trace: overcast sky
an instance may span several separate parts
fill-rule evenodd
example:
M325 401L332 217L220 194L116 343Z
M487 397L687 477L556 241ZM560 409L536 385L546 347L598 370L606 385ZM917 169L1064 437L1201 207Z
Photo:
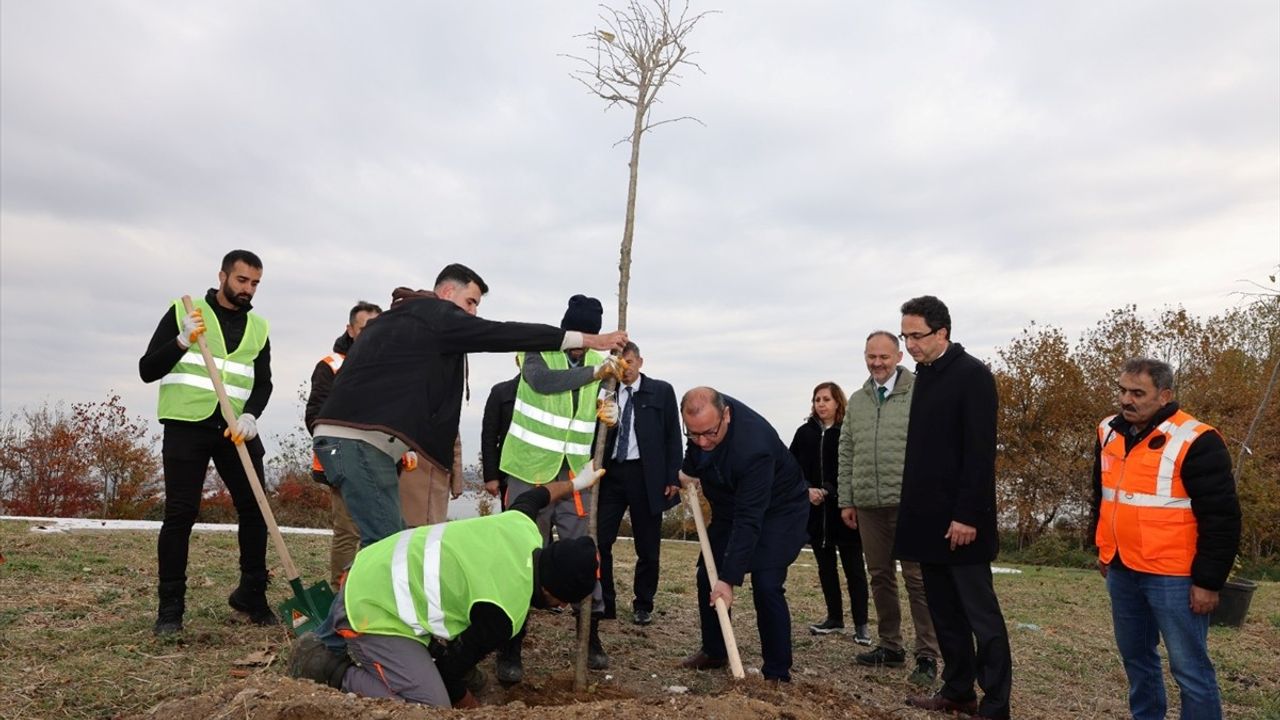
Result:
M1031 321L1062 327L1073 340L1109 310L1131 303L1150 313L1176 303L1205 316L1235 305L1244 280L1262 280L1280 264L1280 2L734 2L700 25L690 41L704 69L663 90L656 118L693 114L704 122L663 125L644 139L628 324L652 374L682 390L709 383L762 411L789 442L816 382L833 379L850 389L864 381L863 339L873 328L897 329L902 301L933 293L951 306L955 339L986 360ZM598 27L597 8L590 2L236 2L3 0L0 15L0 399L5 415L44 401L102 401L114 390L135 414L153 417L157 387L140 383L136 364L168 302L213 287L222 254L239 246L259 253L266 269L254 306L270 320L276 392L260 423L268 442L302 425L298 389L341 330L357 298L387 304L395 286L429 287L441 266L458 260L476 269L492 287L479 312L492 319L558 322L569 294L601 297L613 327L627 177L627 112L609 111L568 76L583 33ZM510 356L473 356L462 429L467 462L476 458L480 417L489 386L513 374Z

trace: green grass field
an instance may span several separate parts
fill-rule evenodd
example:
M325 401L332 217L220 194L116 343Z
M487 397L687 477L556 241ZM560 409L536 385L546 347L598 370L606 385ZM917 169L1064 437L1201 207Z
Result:
M235 582L235 533L198 533L193 536L185 630L181 639L158 640L151 635L155 604L155 535L128 531L43 534L30 532L26 522L0 522L0 655L4 663L0 710L1 718L110 718L142 713L162 701L200 694L248 676L283 675L290 636L283 628L265 629L247 625L228 609L224 599ZM1108 604L1101 580L1095 572L1027 566L1017 575L996 575L995 583L1010 629L1015 665L1013 707L1016 718L1108 718L1125 716L1125 681L1112 636ZM672 666L698 643L693 576L696 544L666 543L656 624L642 631L623 619L606 626L604 641L614 660L608 680L633 697L657 697L672 683L688 686L693 693L718 694L730 683L724 675L677 670ZM787 581L794 626L796 692L817 684L838 691L854 703L901 718L931 717L901 705L910 688L904 671L863 669L851 661L861 649L846 636L812 637L806 627L824 613L811 555L804 553ZM1247 624L1241 629L1212 628L1210 643L1229 718L1280 718L1280 584L1263 582L1255 595ZM527 662L531 674L564 670L571 631L568 617L535 616ZM327 536L289 536L287 541L308 582L323 578L327 561ZM735 623L745 665L759 665L759 649L748 592L741 592L735 608ZM616 547L620 599L629 598L631 551L624 541ZM273 602L286 599L283 581L272 587ZM1176 707L1176 688L1170 684L1170 698ZM272 552L273 572L282 573Z

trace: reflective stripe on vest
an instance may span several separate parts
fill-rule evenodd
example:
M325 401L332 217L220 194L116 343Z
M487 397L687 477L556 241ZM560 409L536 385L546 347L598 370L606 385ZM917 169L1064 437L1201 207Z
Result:
M194 306L201 309L206 320L206 343L222 378L230 403L237 414L241 414L254 386L254 361L266 344L269 330L267 321L256 313L248 312L244 335L235 351L228 354L220 324L213 309L204 298L192 302ZM158 418L196 422L209 417L217 407L217 396L198 344L193 344L168 373L161 378L158 405ZM180 300L174 303L177 331L181 333L182 321L186 313Z
M595 379L577 389L577 403L575 407L572 390L550 394L542 394L535 391L522 377L518 383L511 424L503 444L500 465L501 472L533 484L544 484L555 479L566 460L571 470L577 471L590 459L596 422L596 394L601 382ZM569 363L564 351L546 351L540 355L550 370L561 371L569 369ZM583 357L583 366L595 367L604 361L604 356L590 349ZM519 359L523 363L524 353Z
M512 637L523 627L533 589L532 552L542 546L542 539L535 523L521 512L513 512L410 529L391 536L360 551L342 588L350 626L359 633L408 637L424 642L427 635L447 640L457 636L470 625L471 606L480 601L499 606L512 622Z
M1193 442L1204 433L1217 431L1179 410L1126 453L1125 438L1109 426L1114 415L1098 425L1098 437L1101 448L1099 460L1102 482L1099 521L1095 537L1101 562L1109 563L1118 552L1125 566L1137 571L1170 576L1188 576L1195 553L1197 527L1190 500L1182 483L1181 470L1186 453Z

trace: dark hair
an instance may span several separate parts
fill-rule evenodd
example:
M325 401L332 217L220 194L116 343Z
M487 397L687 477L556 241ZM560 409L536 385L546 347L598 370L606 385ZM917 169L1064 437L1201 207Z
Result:
M1174 383L1174 372L1168 363L1157 359L1142 357L1136 357L1126 360L1121 369L1122 374L1138 375L1145 374L1149 376L1157 391L1164 390L1172 390Z
M638 357L642 357L640 350L637 344L631 341L625 342L625 344L621 353L623 355L630 353L634 354Z
M886 330L876 330L869 334L866 339L868 341L877 336L883 336L891 340L896 348L900 347L899 339L896 334Z
M951 318L947 306L935 296L925 295L908 300L901 307L901 314L919 316L923 318L932 332L945 328L948 334L946 339L950 340L951 330Z
M836 403L836 413L834 419L834 423L838 424L842 422L846 414L848 401L846 395L840 386L834 382L829 381L820 383L814 388L812 393L811 398L815 398L819 391L825 389L829 390ZM814 420L818 419L812 408L808 419Z
M464 287L473 282L479 287L482 295L487 294L489 287L477 273L466 266L459 263L451 263L441 270L436 279L434 287L438 289L444 282L451 282Z
M382 310L378 305L361 300L357 304L352 307L349 313L349 324L353 324L357 314L361 312L365 312L381 314Z
M695 387L684 394L681 400L680 407L682 414L687 410L694 413L699 412L707 404L701 396L709 393L708 401L719 413L723 414L725 407L723 395L712 387Z
M221 267L221 272L229 274L237 261L242 262L255 269L262 270L263 266L261 259L254 253L250 251L241 249L231 251L224 256Z

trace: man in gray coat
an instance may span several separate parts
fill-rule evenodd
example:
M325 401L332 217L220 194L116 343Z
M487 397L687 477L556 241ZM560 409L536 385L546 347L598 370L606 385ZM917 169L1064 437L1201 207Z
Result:
M856 663L866 666L903 667L905 659L895 561L892 554L902 482L902 474L914 374L900 364L903 355L896 335L880 329L867 337L864 356L870 377L859 390L851 394L841 433L838 476L839 500L842 519L849 527L860 530L878 622L879 645L874 649L856 656ZM928 685L936 680L939 651L926 599L919 563L904 561L902 565L915 631L913 684Z

